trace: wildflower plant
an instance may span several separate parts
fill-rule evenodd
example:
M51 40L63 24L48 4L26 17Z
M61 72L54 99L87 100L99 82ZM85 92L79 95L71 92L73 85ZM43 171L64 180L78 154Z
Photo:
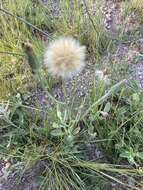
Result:
M42 95L48 98L41 104L32 96L33 102L26 102L27 98L21 90L12 85L12 95L8 101L0 101L0 162L6 158L10 161L11 165L7 165L8 173L13 174L9 176L5 175L8 180L17 182L10 189L21 189L25 186L23 184L25 176L31 171L36 171L32 175L28 175L28 186L32 184L31 178L34 178L34 184L38 185L38 189L59 190L69 189L82 190L111 189L113 184L118 185L119 184L129 189L142 189L143 185L139 180L143 175L143 170L138 168L142 166L143 154L142 146L143 138L143 105L142 92L137 88L130 84L128 80L123 80L115 84L114 86L106 85L108 81L108 73L104 71L99 70L94 73L99 80L95 80L90 92L81 101L82 103L75 101L75 95L69 103L57 101L52 95L50 90L47 86L47 76L52 81L48 81L52 87L53 77L55 77L58 81L60 77L63 80L71 78L84 69L85 65L86 48L72 37L62 37L54 40L55 37L65 34L65 36L74 36L86 46L91 63L98 63L104 51L109 50L111 39L107 32L103 27L102 22L101 7L102 1L97 0L95 15L89 10L91 3L91 8L94 1L84 1L83 6L77 1L61 0L59 4L62 8L61 16L55 23L56 18L49 19L47 7L41 9L42 3L38 1L38 6L33 10L36 1L32 0L26 0L21 4L21 0L7 0L6 2L2 1L0 11L4 11L0 18L2 24L1 41L1 51L7 53L2 55L2 60L0 60L1 72L7 75L6 77L0 77L0 93L4 91L4 88L10 88L5 85L5 81L9 84L15 84L14 78L18 72L22 70L19 81L26 75L26 82L29 86L29 81L33 84L33 80L27 78L30 76L40 83L44 92ZM10 62L12 56L20 56L16 61L19 65L14 64L10 68L10 76L6 74L9 71L1 68L6 67L5 61ZM51 41L45 51L44 60L42 59L45 40L42 35L50 37L43 31L53 32ZM26 65L23 53L26 54L30 69ZM26 42L28 38L31 44L25 43L23 49L21 47L22 42ZM36 170L37 163L42 163L42 167L38 167L38 173ZM47 74L47 70L42 65L42 63L46 66L52 77ZM33 95L33 91L30 88L28 96ZM56 25L55 32L51 29ZM116 80L119 74L115 72ZM53 100L54 104L51 103L49 99ZM126 161L127 165L121 161ZM31 186L25 189L33 188ZM84 15L86 10L87 16ZM17 72L13 71L17 68ZM134 179L135 183L131 183ZM99 152L101 152L102 159ZM91 158L92 153L94 157Z

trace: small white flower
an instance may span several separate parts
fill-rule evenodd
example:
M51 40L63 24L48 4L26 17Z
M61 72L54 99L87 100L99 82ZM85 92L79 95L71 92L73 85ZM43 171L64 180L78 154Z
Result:
M97 70L95 73L95 75L99 81L101 81L105 82L106 85L110 85L111 81L108 77L108 75L104 74L105 73L101 70Z
M103 118L107 118L109 115L107 112L101 111L100 112Z

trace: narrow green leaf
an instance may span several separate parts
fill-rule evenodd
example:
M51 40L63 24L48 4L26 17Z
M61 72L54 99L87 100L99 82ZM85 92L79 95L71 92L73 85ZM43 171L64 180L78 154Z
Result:
M53 136L58 137L62 137L64 134L64 132L60 129L55 129L53 130L49 133Z
M104 108L104 112L108 112L107 113L110 111L111 107L111 103L109 102L107 102Z

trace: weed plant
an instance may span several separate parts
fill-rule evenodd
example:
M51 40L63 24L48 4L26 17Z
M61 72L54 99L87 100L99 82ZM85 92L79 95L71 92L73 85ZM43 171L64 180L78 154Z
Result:
M99 61L106 52L111 50L111 45L113 42L104 27L102 22L100 1L95 5L98 7L96 13L88 12L94 1L84 2L83 6L80 6L79 1L72 2L68 0L64 1L60 0L60 18L52 18L48 9L38 1L26 0L22 4L20 0L12 1L9 0L1 2L0 16L1 30L0 52L1 57L0 64L0 97L3 101L0 102L0 159L8 158L12 163L10 169L10 173L17 171L16 182L15 189L20 189L22 179L26 172L36 167L37 163L44 163L37 175L36 180L40 189L57 190L87 190L112 189L114 183L117 187L119 183L123 188L139 190L143 188L141 181L143 174L142 166L143 154L142 144L143 138L143 106L142 93L138 86L132 81L124 80L120 81L118 76L118 83L107 86L103 81L99 82L95 81L88 96L81 101L80 105L72 102L64 105L57 101L51 106L46 105L44 108L37 102L33 105L27 105L23 99L25 92L31 94L29 87L33 89L37 86L37 78L32 73L24 55L25 55L21 43L29 41L32 45L38 61L42 65L44 43L40 35L45 34L44 30L53 31L52 38L62 35L72 35L81 41L88 49L88 57L94 63ZM95 143L94 152L97 147L105 155L105 159L100 159L95 155L95 159L91 160L88 155L92 154L88 147L89 143ZM44 82L45 89L49 90L52 85L53 81L49 76L45 76L49 79L47 83ZM39 71L42 76L45 75L44 69L40 67ZM4 9L15 16L11 15L3 11ZM134 184L129 182L134 179Z

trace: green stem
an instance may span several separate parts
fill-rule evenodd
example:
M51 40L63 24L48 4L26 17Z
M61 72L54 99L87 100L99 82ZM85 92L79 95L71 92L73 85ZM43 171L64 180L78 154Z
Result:
M59 104L65 104L65 102L58 101L57 99L53 97L47 89L45 89L44 80L39 71L36 73L38 78L40 81L40 83L42 87L46 92L48 95L50 99Z

